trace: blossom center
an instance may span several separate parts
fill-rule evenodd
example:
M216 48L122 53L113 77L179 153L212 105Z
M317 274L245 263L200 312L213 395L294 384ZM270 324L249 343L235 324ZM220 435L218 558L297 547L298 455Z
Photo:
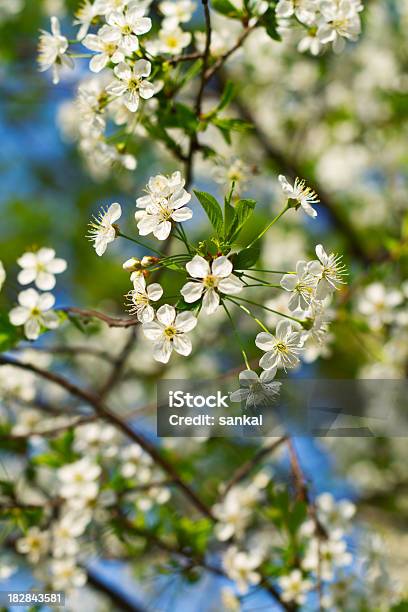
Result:
M169 326L164 329L164 334L169 340L173 338L177 333L177 331L175 327L173 326Z
M210 289L216 287L218 283L218 280L216 276L212 275L208 275L204 280L203 282L204 286Z

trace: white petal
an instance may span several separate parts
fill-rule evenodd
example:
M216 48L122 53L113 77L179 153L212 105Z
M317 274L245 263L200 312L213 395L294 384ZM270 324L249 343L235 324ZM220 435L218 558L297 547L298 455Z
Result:
M124 62L121 62L115 66L114 71L115 74L119 79L127 82L128 81L132 78L132 72L130 66Z
M30 310L26 308L21 306L17 306L10 311L9 316L10 321L13 325L17 326L22 325L26 322L30 315Z
M89 34L83 39L82 43L85 47L93 51L99 51L97 52L103 51L104 47L101 37L93 34Z
M173 212L171 216L174 221L179 222L183 222L192 218L193 214L192 210L190 208L186 207L181 207L183 208L178 209Z
M173 347L171 342L166 338L161 338L159 342L154 346L153 352L153 356L155 360L165 364L169 361L172 351Z
M26 252L28 253L25 253L19 258L17 260L18 265L23 268L35 268L37 263L37 258L36 254L31 252Z
M136 112L139 106L139 94L135 91L131 91L133 92L127 92L127 93L124 100L125 107L126 106L130 112Z
M276 337L280 339L284 339L291 333L292 329L291 323L289 321L285 320L281 320L277 325L276 330Z
M121 216L122 212L121 207L119 203L114 203L112 204L111 204L106 214L105 220L109 223L111 224L118 220Z
M148 323L142 325L142 330L144 334L148 339L156 341L163 335L163 327L160 325L155 321Z
M231 274L230 276L221 280L218 285L218 289L223 293L232 295L237 294L241 292L244 286L240 279L238 279L235 275Z
M146 77L150 76L151 72L151 64L148 60L141 59L137 61L136 60L133 71L134 74L137 78Z
M322 245L320 244L316 246L315 251L318 258L324 265L327 260L327 255Z
M54 258L47 266L47 271L53 274L56 274L64 272L67 268L67 263L64 259L60 258Z
M24 331L27 338L31 340L34 340L38 338L40 331L40 325L37 319L31 318L26 321L26 322L24 326Z
M46 311L53 307L55 303L55 297L50 293L45 293L40 295L38 302L38 308L42 311Z
M18 282L22 285L26 285L32 282L33 282L36 277L36 269L34 268L28 268L24 269L19 273L17 278Z
M98 73L105 68L109 60L109 56L105 53L101 53L96 55L90 60L89 66L90 70L95 73Z
M138 311L138 319L143 323L148 323L153 321L155 313L153 307L149 305L145 305L139 313Z
M29 289L19 293L18 300L20 305L30 309L36 307L38 303L39 299L39 295L37 291L33 289Z
M174 307L170 305L166 304L158 308L157 314L157 318L159 322L166 326L170 326L174 321L176 317L176 311Z
M188 332L192 330L196 327L197 323L197 318L190 312L186 311L178 314L175 320L175 325L177 330L183 332Z
M259 364L263 369L268 370L274 368L278 365L279 361L279 355L272 352L266 352L262 358L260 359Z
M154 236L159 240L165 240L169 236L172 227L171 222L167 221L162 221L158 225L153 232Z
M153 283L147 287L147 294L150 300L154 301L158 301L162 296L163 294L163 290L160 284L156 283Z
M204 290L204 285L199 282L187 282L182 288L180 292L184 299L188 303L192 303L200 299L202 294Z
M255 342L256 346L262 350L267 351L272 350L276 343L276 341L275 337L272 334L264 332L260 332L256 337Z
M59 319L56 313L51 311L44 313L41 317L41 321L45 327L49 328L50 329L56 329L59 325Z
M54 275L46 272L40 272L37 276L35 285L40 289L44 291L48 291L54 288L56 283L56 281Z
M217 277L222 277L220 278L228 277L232 273L233 267L232 263L230 262L228 258L224 256L220 256L213 261L212 266L212 273Z
M196 255L191 261L186 264L186 269L190 276L194 278L204 278L210 274L210 268L209 264L202 256Z
M262 383L266 384L272 381L275 377L277 370L278 369L275 367L263 371L260 376L260 379Z
M249 370L245 370L240 372L239 377L239 381L242 386L246 387L258 382L258 376L255 371Z
M230 392L229 399L233 402L240 402L245 401L248 397L249 393L249 389L239 389L235 391L231 393Z
M155 88L153 84L148 81L142 81L140 84L139 89L139 93L142 98L147 100L148 99L152 98L155 94Z
M292 274L287 274L282 277L282 278L280 282L281 287L288 291L293 291L295 288L298 282L298 278L296 275Z
M213 289L207 289L204 295L202 305L204 313L208 314L212 314L216 311L218 307L220 302L220 298L218 293Z
M173 342L173 347L176 352L184 356L188 356L192 350L192 344L190 338L185 334L181 334L174 337Z

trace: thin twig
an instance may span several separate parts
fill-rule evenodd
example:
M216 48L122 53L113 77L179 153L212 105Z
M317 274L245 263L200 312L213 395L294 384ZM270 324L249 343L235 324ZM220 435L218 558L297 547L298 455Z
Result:
M283 436L277 440L275 440L268 445L258 450L253 457L239 467L225 486L222 491L222 498L226 495L231 488L238 484L247 477L260 462L268 455L272 453L281 446L283 442L287 441L287 436Z

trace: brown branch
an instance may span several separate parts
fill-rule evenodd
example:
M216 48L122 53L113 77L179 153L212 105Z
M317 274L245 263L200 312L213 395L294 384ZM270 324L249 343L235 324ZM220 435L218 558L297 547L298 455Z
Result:
M136 338L136 329L133 328L122 350L114 362L112 369L107 379L98 392L99 399L102 400L108 395L111 390L119 381L127 360L133 348Z
M218 58L214 64L206 70L204 77L205 82L207 82L213 77L216 72L218 72L231 56L240 48L247 38L252 31L256 28L258 24L256 23L251 26L246 26L234 45L231 48Z
M238 468L226 485L222 492L222 499L226 495L231 488L238 484L247 477L258 464L268 455L272 453L286 441L287 441L287 436L283 436L277 440L275 440L268 445L258 450L254 456Z
M121 327L126 328L138 325L139 323L138 318L118 318L112 317L101 312L91 309L84 309L76 307L66 307L58 309L69 314L74 314L87 319L92 318L96 318L102 321L111 327Z
M129 425L102 403L99 397L92 392L79 387L60 375L55 373L49 372L30 364L25 364L16 360L0 355L0 365L12 365L32 372L47 380L56 384L63 388L72 395L81 399L93 407L95 411L100 417L113 425L147 452L156 464L160 466L167 475L173 480L175 484L198 510L206 517L213 519L212 512L189 485L182 478L172 464L165 459L155 445Z

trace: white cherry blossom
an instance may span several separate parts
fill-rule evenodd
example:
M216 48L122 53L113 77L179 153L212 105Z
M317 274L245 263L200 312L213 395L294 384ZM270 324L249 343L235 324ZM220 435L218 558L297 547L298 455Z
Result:
M59 492L62 497L70 500L70 498L79 498L85 500L89 500L93 499L97 496L99 489L98 479L101 473L101 467L91 459L86 456L75 462L67 464L58 469L58 477L61 484Z
M153 84L145 79L151 72L151 63L144 59L140 59L135 62L133 69L124 62L120 62L114 69L116 80L110 83L107 87L108 93L117 97L123 97L123 102L130 112L136 112L139 106L140 97L146 100L152 97L155 93L155 89Z
M316 511L319 520L332 534L335 530L337 535L341 535L345 531L349 530L352 518L356 511L356 507L353 503L346 499L336 501L331 493L326 492L319 495L316 499Z
M330 537L329 539L321 540L314 538L310 541L301 565L304 570L318 572L322 580L332 580L334 576L334 570L338 567L344 567L350 565L353 559L351 554L347 550L347 546L345 541L338 538Z
M18 276L18 282L23 285L35 282L35 285L41 290L48 291L54 288L56 283L55 275L64 272L67 267L67 262L63 259L55 257L55 249L45 247L36 252L26 252L16 261L22 269Z
M187 356L191 353L192 347L191 340L186 334L194 329L198 321L191 312L185 312L177 313L174 307L166 304L159 308L156 314L157 319L151 322L143 324L142 328L145 335L148 339L154 341L153 356L155 360L164 363L168 362L173 349L181 355Z
M261 407L270 407L274 402L279 394L281 383L273 380L277 371L275 367L264 371L259 375L255 372L251 370L245 370L239 373L239 380L241 388L231 393L229 398L233 402L246 402L246 409Z
M184 23L190 21L192 15L196 8L196 3L189 0L178 0L174 1L164 0L159 4L159 8L165 19L163 23L175 23L173 24Z
M184 222L192 217L192 210L185 205L191 200L191 195L184 188L185 181L182 178L180 172L174 172L169 178L162 175L158 175L150 179L146 190L148 194L137 199L137 207L143 210L137 212L135 217L138 221L137 225L140 235L144 236L152 233L158 240L165 240L170 234L172 227L172 222Z
M267 370L275 367L287 369L295 367L299 362L298 356L301 351L302 343L300 331L294 331L290 322L282 319L278 324L276 328L275 336L269 333L262 332L257 335L255 342L256 346L265 352L259 363L262 368Z
M28 560L32 563L38 563L41 557L45 555L49 550L50 536L49 531L42 531L36 526L35 526L28 529L25 535L17 540L16 545L17 552L27 555Z
M239 550L237 546L230 546L224 554L222 560L223 566L228 577L235 581L237 586L238 592L243 595L247 593L250 585L254 585L259 584L261 577L259 572L255 571L262 562L262 557L255 551L247 552Z
M58 84L60 79L60 71L63 66L73 68L75 63L72 58L66 55L68 47L68 41L66 37L61 35L59 19L54 16L51 19L51 33L43 30L41 32L39 43L39 54L38 58L39 66L39 70L42 72L52 68L53 80L53 84Z
M293 186L289 183L284 175L279 175L278 179L282 189L287 198L296 201L297 203L296 207L301 206L306 214L314 218L317 216L317 212L312 206L320 201L317 195L310 187L306 186L305 181L298 178L296 178Z
M77 39L82 40L87 34L90 26L93 21L101 12L101 4L100 0L95 0L93 3L89 0L82 0L82 2L75 14L74 25L79 25L80 27L77 34Z
M88 236L91 241L94 242L94 247L97 255L102 256L105 252L108 245L116 239L116 231L114 224L120 217L122 212L120 204L116 203L112 203L108 209L101 209L98 216L89 224L90 228Z
M313 298L314 292L317 282L316 277L310 274L308 265L306 261L299 261L296 266L296 274L285 274L280 281L280 285L287 291L292 293L288 305L290 310L294 311L300 308L302 310L307 310Z
M150 303L160 300L163 294L163 290L159 283L152 283L146 287L146 282L144 276L137 276L133 281L134 289L130 291L127 295L129 306L128 310L131 314L135 314L140 322L145 323L153 321L154 317L154 310Z
M317 36L323 44L332 43L335 52L341 52L344 48L346 39L356 41L361 31L361 22L358 12L363 9L361 3L356 3L349 0L339 0L335 1L329 0L323 0L320 4L320 8L322 19L317 32Z
M138 36L145 34L151 29L152 25L151 19L144 16L145 12L144 8L135 6L123 12L115 11L106 16L107 26L103 32L102 37L106 42L115 43L119 47L123 49L127 55L130 55L139 48Z
M85 47L96 52L90 61L89 67L92 72L99 73L110 62L117 64L125 60L125 52L114 42L109 42L105 40L103 35L107 27L106 25L99 29L98 34L88 34L82 42Z
M360 313L366 317L369 324L373 329L380 329L383 325L391 323L397 314L395 308L403 302L403 295L399 290L391 288L386 288L381 282L375 282L367 286L364 290L357 303L357 307Z
M340 285L346 282L342 279L346 273L346 267L342 264L341 257L334 254L327 255L322 245L317 245L315 250L319 261L314 261L309 264L309 272L317 277L318 282L315 295L318 300L322 300L332 294L335 290L339 289Z
M220 301L220 293L235 295L242 291L244 286L240 279L232 273L233 266L229 259L225 256L220 256L213 260L211 267L208 261L197 254L191 261L186 264L186 269L190 276L198 280L188 282L181 288L181 293L187 303L193 303L203 297L202 305L204 314L213 314L218 308Z
M281 597L284 602L293 602L299 605L305 604L307 594L313 587L312 581L304 578L300 569L296 569L286 576L282 576L278 579L278 583L282 590Z
M35 289L30 288L19 293L18 298L19 305L12 309L9 314L10 322L16 326L24 325L24 333L29 340L36 340L40 333L42 327L49 329L56 329L60 323L57 314L51 310L55 302L54 296L50 293L39 294Z
M86 584L87 578L85 571L78 566L74 558L67 557L63 559L56 559L51 562L51 577L52 585L55 590L68 590L74 588L78 588L82 587Z
M170 22L158 32L157 51L163 53L173 55L178 55L182 53L183 49L190 44L192 37L191 33L183 31L180 27L172 22ZM155 40L153 44L157 44Z

